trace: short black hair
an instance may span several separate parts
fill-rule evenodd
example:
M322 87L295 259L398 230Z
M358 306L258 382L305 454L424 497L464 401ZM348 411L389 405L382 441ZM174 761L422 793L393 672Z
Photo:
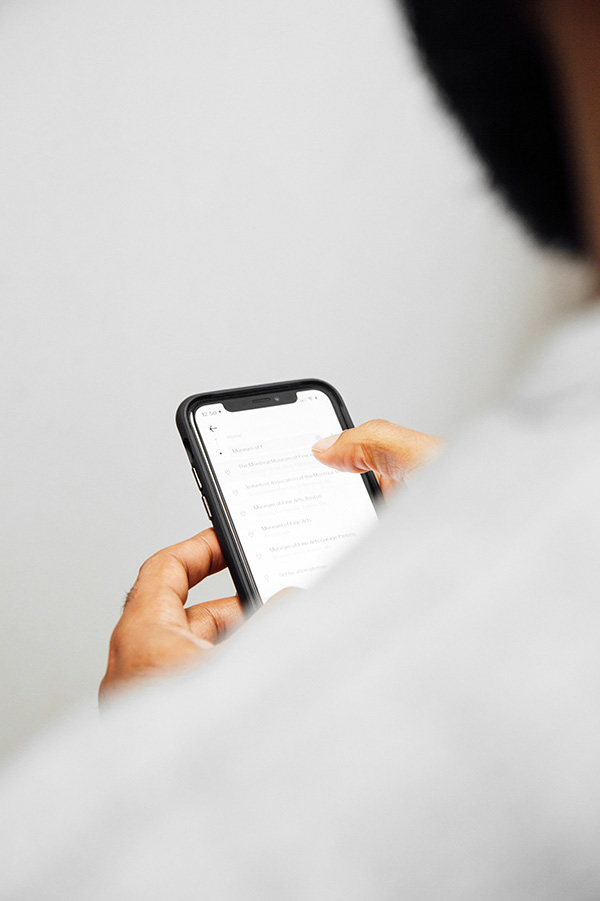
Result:
M470 141L488 169L492 184L525 222L533 234L545 244L577 252L584 248L573 175L571 170L557 92L542 45L523 12L524 3L513 0L401 0L422 59L437 85L444 102L459 120Z

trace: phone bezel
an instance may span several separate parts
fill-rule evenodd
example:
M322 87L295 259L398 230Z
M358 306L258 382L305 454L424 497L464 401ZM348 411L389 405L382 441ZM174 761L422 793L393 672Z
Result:
M230 515L218 481L196 425L195 414L198 407L213 403L220 403L293 391L320 390L330 398L343 430L353 427L352 419L340 394L331 384L323 380L310 378L270 383L196 394L187 398L179 405L176 415L176 424L194 472L196 482L209 509L212 523L239 597L244 606L252 610L259 609L263 604L242 544ZM383 496L374 474L369 472L361 475L376 511Z

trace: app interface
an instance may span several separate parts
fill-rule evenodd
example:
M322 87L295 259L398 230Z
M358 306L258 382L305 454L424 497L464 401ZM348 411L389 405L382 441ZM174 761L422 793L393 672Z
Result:
M297 401L232 412L219 403L199 407L195 413L196 424L263 602L281 589L289 587L308 588L343 556L350 552L359 540L377 524L377 514L362 478L359 474L340 473L319 462L311 453L311 447L318 439L341 431L341 425L331 401L322 390L297 391Z

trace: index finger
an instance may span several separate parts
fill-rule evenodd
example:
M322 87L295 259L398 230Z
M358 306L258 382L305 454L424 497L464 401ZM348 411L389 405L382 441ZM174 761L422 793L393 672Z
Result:
M142 564L137 579L126 600L123 617L141 616L181 625L185 623L184 605L187 599L189 589L210 575L223 569L226 565L217 539L213 529L207 529L189 539L160 550Z
M420 467L440 453L445 443L441 438L412 430L384 420L371 420L357 427L344 430L341 434L322 439L313 446L312 451L316 458L326 465L344 472L362 473L372 471L394 482L400 482L406 474Z

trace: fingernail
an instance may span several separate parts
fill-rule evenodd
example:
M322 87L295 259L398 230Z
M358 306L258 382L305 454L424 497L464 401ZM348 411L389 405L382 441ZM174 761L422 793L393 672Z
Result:
M337 440L342 432L335 434L321 439L314 444L311 451L319 453L323 452L330 448Z

